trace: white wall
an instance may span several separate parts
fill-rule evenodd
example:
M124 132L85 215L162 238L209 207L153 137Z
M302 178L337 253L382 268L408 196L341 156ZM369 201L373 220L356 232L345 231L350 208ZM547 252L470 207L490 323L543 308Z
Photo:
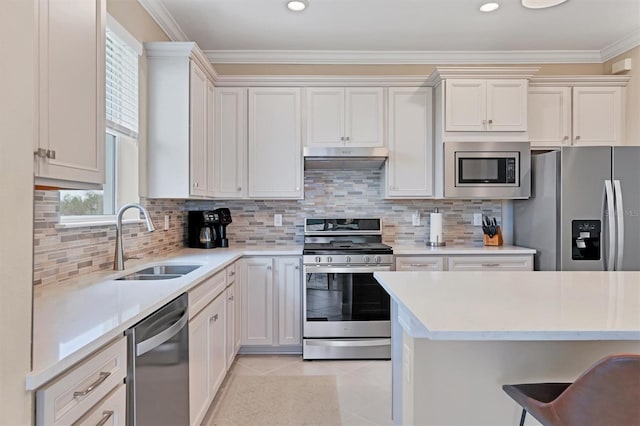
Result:
M31 369L32 254L33 222L33 151L36 125L35 82L36 59L35 2L22 0L1 0L0 5L0 39L2 43L0 92L0 284L0 425L27 425L33 422L33 395L25 391L25 376Z

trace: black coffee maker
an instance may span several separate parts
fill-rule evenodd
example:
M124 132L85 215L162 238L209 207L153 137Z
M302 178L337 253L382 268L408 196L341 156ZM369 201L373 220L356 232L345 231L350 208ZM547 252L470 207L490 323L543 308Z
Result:
M218 233L217 245L220 247L228 247L229 245L226 230L228 224L232 223L232 220L229 208L218 208L212 212L217 215L219 220L218 225Z
M197 248L215 248L220 240L219 235L219 229L220 221L219 214L214 211L188 211L188 247Z

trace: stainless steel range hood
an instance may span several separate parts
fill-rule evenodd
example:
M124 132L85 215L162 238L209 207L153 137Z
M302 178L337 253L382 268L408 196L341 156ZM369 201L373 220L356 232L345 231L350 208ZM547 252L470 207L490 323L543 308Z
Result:
M358 169L365 169L376 170L382 167L388 156L388 152L387 148L353 147L305 147L303 152L305 163L305 169L309 170L316 169L324 170L331 169L345 169L349 170Z

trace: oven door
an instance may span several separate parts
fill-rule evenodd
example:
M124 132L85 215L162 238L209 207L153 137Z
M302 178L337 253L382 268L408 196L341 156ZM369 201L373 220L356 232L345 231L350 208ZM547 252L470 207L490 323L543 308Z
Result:
M305 338L390 337L390 299L388 294L373 277L373 272L391 270L391 266L365 267L304 265L303 315L303 334Z

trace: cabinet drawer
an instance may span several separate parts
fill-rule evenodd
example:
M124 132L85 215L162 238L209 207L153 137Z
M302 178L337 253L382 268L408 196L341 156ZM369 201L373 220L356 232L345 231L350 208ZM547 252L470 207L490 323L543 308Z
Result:
M226 272L227 286L231 285L235 280L236 272L237 274L236 268L237 262L236 262L231 265L230 265L226 268Z
M441 256L409 256L405 257L395 257L396 271L440 271L444 270L445 258Z
M126 423L126 385L123 383L116 388L113 392L95 406L90 412L77 422L73 426L124 426Z
M226 288L226 280L227 272L226 270L222 270L189 291L188 293L189 303L189 319L191 319Z
M48 385L37 391L36 398L36 425L64 425L71 424L76 421L116 387L122 383L126 375L126 337L123 336L113 343L89 357L78 365Z
M505 255L497 256L486 256L450 256L448 260L448 271L471 271L486 270L529 271L533 270L533 260L531 255L525 256L518 255L514 256Z

